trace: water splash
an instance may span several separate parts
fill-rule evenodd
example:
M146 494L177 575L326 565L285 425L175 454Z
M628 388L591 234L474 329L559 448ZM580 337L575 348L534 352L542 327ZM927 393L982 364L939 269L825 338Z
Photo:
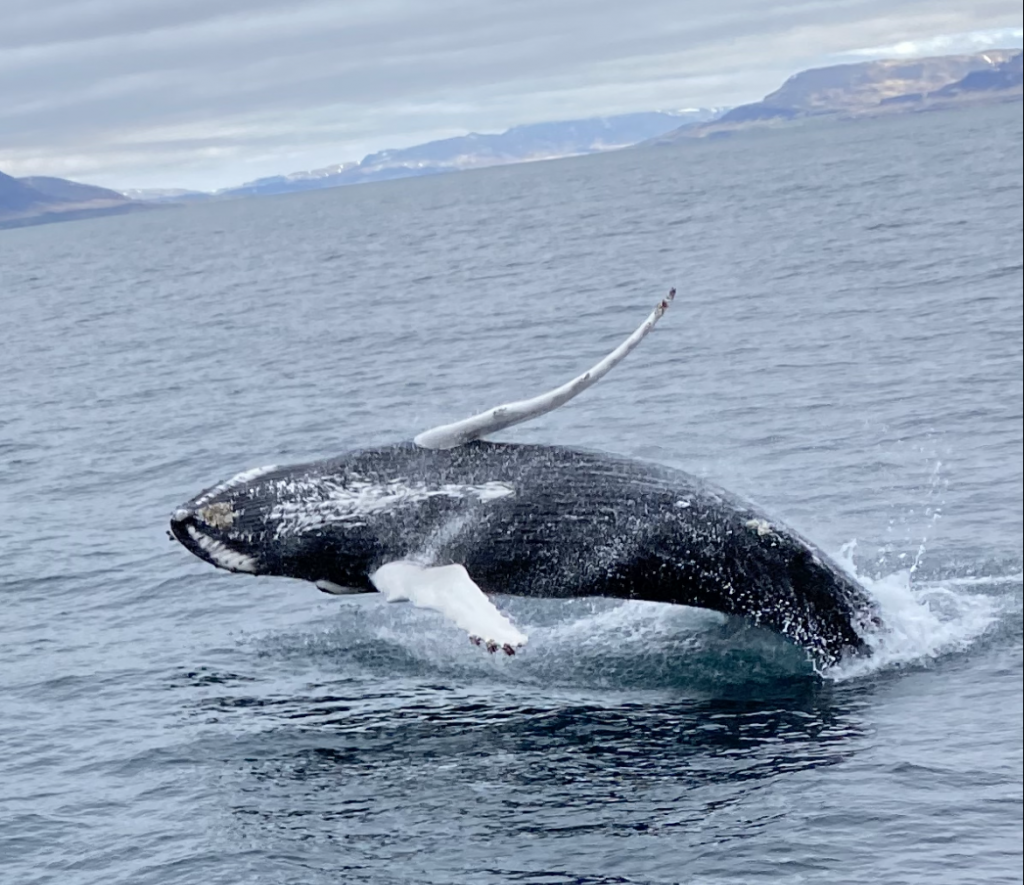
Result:
M459 682L618 692L666 690L712 694L771 691L792 682L809 683L816 679L806 652L777 634L738 618L703 609L647 602L592 598L552 599L496 597L499 608L531 636L530 643L512 658L488 655L469 643L464 632L435 614L404 605L348 604L343 622L322 630L264 636L254 639L260 653L302 661L327 660L335 674L450 680Z
M929 518L909 572L911 579L922 563L926 551L929 535L941 517L944 499L940 499L938 505L926 504L925 515ZM937 459L929 478L929 485L927 497L929 501L935 497L937 491L941 485L945 488L949 483L941 477L942 462Z
M949 486L949 479L943 474L944 464L941 459L935 458L928 476L922 504L924 521L921 525L921 513L915 506L891 517L886 528L887 542L879 546L875 569L884 571L893 568L894 561L902 569L909 560L911 575L915 575L922 565L938 524L942 517L945 504L945 496ZM902 538L897 538L897 529L905 532Z
M1020 574L921 581L909 568L875 578L859 574L854 560L855 542L850 542L836 559L878 602L884 627L864 637L873 653L868 657L850 659L816 675L807 653L775 633L714 611L649 602L602 599L541 599L509 597L495 599L500 609L531 636L531 644L512 659L490 656L470 644L462 631L437 615L403 605L374 604L372 599L345 606L344 616L325 630L259 637L257 647L275 657L330 660L332 669L350 675L454 679L460 681L620 690L670 689L717 693L749 689L758 692L789 683L823 678L829 682L845 682L892 669L927 666L944 656L967 650L1001 621L1012 607L1020 608ZM999 589L1016 584L1019 592L1006 594Z
M1004 599L987 594L970 592L967 587L1014 581L1014 576L980 578L925 581L914 580L917 567L924 554L924 540L913 566L877 578L860 574L854 561L855 539L843 547L838 558L838 563L878 601L883 627L864 636L873 654L867 658L845 660L829 671L828 676L838 681L861 677L877 671L914 664L926 666L943 655L964 651L998 622L1006 607Z

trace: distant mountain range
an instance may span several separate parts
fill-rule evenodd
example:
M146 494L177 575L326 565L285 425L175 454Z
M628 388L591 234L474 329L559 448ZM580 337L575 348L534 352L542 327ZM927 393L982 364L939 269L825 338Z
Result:
M518 126L499 134L471 134L431 142L403 149L386 150L368 155L360 162L345 163L320 169L263 178L207 194L199 192L125 191L132 198L175 202L287 193L393 179L444 173L482 167L587 154L630 146L677 128L682 124L713 120L725 112L726 108L703 108L668 112L645 112L605 117Z
M151 204L136 202L113 190L79 183L59 178L38 176L17 179L0 172L0 229L129 212L146 211L154 208Z
M1020 50L992 50L983 53L904 60L883 60L807 70L790 77L782 86L759 102L736 107L713 121L684 126L651 140L656 145L768 126L777 126L791 121L816 117L852 118L900 112L929 110L982 101L1020 100L1022 93L1022 54Z
M874 61L807 70L795 75L761 101L731 109L710 108L668 112L652 112L519 126L498 134L471 134L368 155L364 160L260 179L211 193L178 189L113 191L56 178L40 177L15 179L0 172L0 228L151 209L167 204L231 199L293 192L593 153L641 144L657 145L782 125L810 118L844 119L941 108L992 101L1020 101L1022 96L1022 52L1016 49L922 59Z

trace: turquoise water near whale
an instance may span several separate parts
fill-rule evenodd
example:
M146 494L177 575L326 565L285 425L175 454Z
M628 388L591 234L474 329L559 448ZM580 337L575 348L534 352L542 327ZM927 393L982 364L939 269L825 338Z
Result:
M0 233L0 883L77 883L1001 883L1022 881L1023 535L1022 116L1019 104L784 131L726 140ZM678 466L745 495L846 562L879 599L887 623L872 658L816 675L801 652L772 635L705 611L612 601L499 599L531 640L516 658L490 657L434 614L374 598L328 598L307 584L216 572L165 538L169 512L206 486L253 465L303 461L400 438L499 402L545 390L593 363L633 329L670 284L679 288L676 304L639 350L579 401L501 438L600 449Z

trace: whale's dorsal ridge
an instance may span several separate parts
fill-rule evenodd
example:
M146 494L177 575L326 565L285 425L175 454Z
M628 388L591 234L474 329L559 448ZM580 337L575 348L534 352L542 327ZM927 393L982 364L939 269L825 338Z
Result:
M565 404L602 378L634 349L653 328L674 299L676 291L673 287L638 328L619 346L590 369L557 388L529 399L517 401L497 406L461 421L432 428L417 435L413 440L418 446L429 449L451 449L514 425L536 418Z

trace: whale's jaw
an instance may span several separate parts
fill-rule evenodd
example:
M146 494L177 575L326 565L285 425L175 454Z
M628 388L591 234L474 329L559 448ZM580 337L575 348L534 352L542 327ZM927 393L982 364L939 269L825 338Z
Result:
M182 545L197 557L215 566L232 572L254 574L258 573L258 562L255 557L232 546L229 540L225 539L222 532L206 523L197 512L186 507L177 509L171 517L170 524L172 534Z

